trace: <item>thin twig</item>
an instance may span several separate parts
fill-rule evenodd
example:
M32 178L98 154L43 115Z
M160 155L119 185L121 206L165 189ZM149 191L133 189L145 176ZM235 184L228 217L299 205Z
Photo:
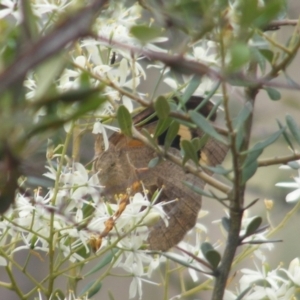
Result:
M258 166L260 167L264 167L273 165L286 164L289 162L293 161L298 160L300 159L300 154L296 153L295 154L287 156L280 157L276 157L267 159L258 160Z

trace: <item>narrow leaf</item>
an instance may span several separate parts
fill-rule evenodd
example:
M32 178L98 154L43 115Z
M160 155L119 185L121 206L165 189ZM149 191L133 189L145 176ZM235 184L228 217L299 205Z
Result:
M118 251L118 249L114 248L103 257L99 263L98 263L90 270L83 276L86 277L95 273L100 270L111 262L113 258Z
M284 130L284 128L282 128L274 133L268 138L265 141L259 142L256 144L250 149L244 152L245 155L245 153L256 152L262 150L263 150L268 146L275 142L277 140Z
M186 181L183 181L183 185L184 184L190 188L192 190L198 194L211 198L215 198L215 196L210 193L206 191L205 191L199 187L194 185L194 184L191 183Z
M155 140L149 132L144 128L141 131L143 134L147 139L152 146L156 148L158 147L156 142Z
M120 105L117 111L117 118L119 125L120 128L123 134L124 134L131 137L132 135L132 130L131 132L132 124L132 119L130 114L127 108L123 105Z
M289 137L287 131L286 133L286 128L282 125L280 121L277 118L277 121L279 128L283 130L282 133L285 140L291 149L294 150L294 147Z
M190 159L197 165L199 164L199 159L197 153L197 152L194 146L190 141L186 140L182 140L181 143L181 147L184 152L183 165Z
M164 96L159 96L156 100L154 104L154 107L157 114L158 118L163 119L164 119L168 118L171 109L169 104L167 100Z
M205 242L201 244L201 250L204 256L206 256L206 253L209 251L214 250L213 246L209 243L207 242Z
M229 66L229 70L232 71L240 69L243 66L250 60L250 51L248 45L247 45L243 43L236 43L232 45L229 50L231 55Z
M232 170L228 170L221 166L222 165L218 165L215 167L213 167L205 165L203 166L202 167L216 174L225 175L229 174L231 171Z
M160 254L171 260L180 264L181 265L186 267L189 268L191 267L192 269L197 270L201 272L202 272L201 270L195 267L195 264L191 264L186 261L179 258L175 253L169 252L164 252Z
M267 49L259 49L259 51L267 60L268 61L271 63L272 63L274 55L274 54L271 50Z
M250 47L251 54L252 60L257 62L263 74L265 73L266 67L266 59L260 52L256 47Z
M148 168L152 168L156 166L161 160L161 159L160 157L156 157L152 159L151 159L148 164Z
M251 235L254 234L259 227L262 223L262 218L260 217L255 217L250 223L247 227L245 235L246 237Z
M171 118L168 118L164 119L159 119L157 122L155 129L154 137L156 138L158 137L166 131L170 125L172 121L172 119Z
M242 171L242 184L246 183L255 173L258 167L258 165L257 161L253 161L252 163L247 165L247 167L244 167Z
M244 124L245 122L248 118L252 112L253 111L253 107L251 103L249 102L247 102L240 111L234 121L234 126L236 129L240 129Z
M180 126L178 122L174 120L173 120L170 125L167 131L164 142L164 145L166 152L172 144L174 140L178 134L179 128Z
M184 103L185 103L189 100L196 90L200 84L201 82L201 77L198 75L194 75L191 79L183 94L181 98L183 102Z
M256 151L252 151L248 153L243 165L242 168L243 169L245 168L257 160L258 157L262 154L263 150L264 149L260 149Z
M191 141L194 145L197 151L201 150L207 143L210 138L207 134L205 134L200 138L195 138L191 140L193 141Z
M82 296L86 294L87 294L87 297L90 298L94 296L94 295L98 293L102 286L102 282L98 282L97 284L97 280L94 280L86 285L82 290L80 294Z
M300 146L300 131L298 126L296 122L291 115L287 115L286 118L286 122L288 127L296 141Z
M223 137L219 134L216 131L213 127L201 114L196 112L197 111L190 111L189 114L193 122L201 129L210 136L222 143L225 144L227 144Z
M143 25L137 25L131 27L130 32L132 35L143 43L147 43L147 42L152 40L160 36L161 36L162 31L161 28L154 27L150 27Z
M230 219L227 217L223 217L222 220L222 224L224 229L228 232L229 232L230 226Z
M208 250L205 256L207 260L213 268L214 269L216 269L217 268L219 264L221 259L221 255L215 250L210 250L209 252Z

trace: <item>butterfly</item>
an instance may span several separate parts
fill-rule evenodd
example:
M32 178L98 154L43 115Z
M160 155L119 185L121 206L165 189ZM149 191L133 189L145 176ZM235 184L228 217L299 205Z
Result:
M100 182L104 187L103 196L110 201L114 201L114 196L125 192L127 188L137 181L142 181L146 188L150 193L163 188L159 196L161 201L167 202L171 200L178 199L168 204L164 205L164 209L168 217L168 227L165 223L161 218L155 225L151 227L147 242L150 250L157 250L166 251L179 243L188 231L194 227L196 223L202 200L201 196L188 187L184 182L188 182L195 187L204 188L205 182L191 173L187 173L182 167L168 160L163 160L152 168L148 167L149 162L157 156L155 150L136 139L128 137L121 133L113 133L109 140L109 150L96 153L94 169L99 172L99 178ZM215 166L221 163L225 157L227 152L227 146L210 137L205 144L197 153L200 163L211 166ZM200 138L204 137L204 133L198 128L194 128L180 125L178 132L172 142L168 151L172 154L178 157L182 157L181 146L181 142L185 139L190 140L194 138ZM148 108L133 117L133 122L139 130L146 129L149 134L154 134L159 120L152 108ZM216 117L216 113L211 113L214 106L211 102L207 102L199 111L205 117L211 115L209 120L214 121ZM185 104L186 110L195 109L204 98L193 96ZM157 144L163 147L166 141L167 131L165 131L156 137ZM175 103L178 103L178 98L174 98Z

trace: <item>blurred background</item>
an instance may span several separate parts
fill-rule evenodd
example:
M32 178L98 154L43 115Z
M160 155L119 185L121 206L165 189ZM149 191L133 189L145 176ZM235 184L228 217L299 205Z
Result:
M261 199L251 209L250 216L258 215L263 217L266 225L266 210L264 206L264 199L270 199L274 201L274 206L270 213L271 222L275 226L281 221L285 214L293 208L294 204L287 204L284 197L292 190L275 187L276 182L293 181L293 176L297 175L297 171L279 170L278 166L261 167L248 183L246 198L249 203L257 198ZM256 99L253 126L253 138L251 142L253 144L260 140L265 139L269 134L279 130L275 119L284 121L285 115L290 113L300 125L300 91L280 90L282 97L279 101L271 101L264 91L260 91ZM290 261L296 257L300 257L300 212L297 212L284 227L270 238L283 240L282 244L277 242L272 252L266 252L271 268L276 268L280 262L287 268ZM224 208L215 201L203 198L203 210L210 211L209 215L200 220L208 229L209 240L212 244L218 241L223 240L219 225L211 222L224 217ZM132 279L111 277L104 281L102 291L95 299L108 299L108 290L112 291L116 300L127 299L129 285ZM276 143L265 150L261 158L267 158L289 155L290 153L282 137ZM45 162L43 151L30 159L28 167L35 163L31 173L37 175L45 172L44 166ZM33 272L38 280L40 274L47 272L43 258L36 255L36 259L31 258L29 270ZM163 287L160 289L146 283L143 286L143 299L162 299ZM84 148L81 153L83 162L90 161L93 156L93 140L90 134L83 139ZM147 75L147 80L141 85L140 90L146 93L153 90L157 77L157 71L150 69ZM288 69L288 75L300 85L300 56L299 53ZM231 90L231 101L232 109L236 110L243 105L242 90L236 88ZM289 0L288 18L293 19L298 19L300 15L300 0ZM285 26L271 34L277 35L280 42L285 43L295 28L291 26ZM170 283L171 289L170 297L178 294L180 290L177 276L173 276ZM0 299L14 300L18 299L15 294L4 289L0 288ZM21 288L27 291L31 283L20 273ZM209 299L211 295L207 292L194 296L189 299ZM170 91L167 86L161 85L156 94L160 94ZM23 262L26 257L26 253L18 253L17 261ZM225 167L231 165L231 159L229 155L224 163ZM194 282L187 276L188 285L192 286L200 284ZM9 278L5 278L0 272L0 280L9 281ZM254 268L253 264L248 260L249 267ZM278 81L284 79L279 77ZM61 286L65 287L63 281ZM239 265L238 270L243 266ZM158 271L156 276L160 276ZM38 163L40 167L36 168Z

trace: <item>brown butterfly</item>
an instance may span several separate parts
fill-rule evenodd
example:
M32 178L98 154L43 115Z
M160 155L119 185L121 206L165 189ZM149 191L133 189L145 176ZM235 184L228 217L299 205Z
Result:
M109 140L109 149L101 153L96 153L97 157L94 166L96 171L100 170L99 175L100 183L105 187L102 195L109 200L114 202L114 195L123 193L136 181L142 181L147 190L152 192L163 187L162 193L159 195L161 201L179 200L163 206L169 218L169 224L167 227L163 220L159 220L150 230L148 238L149 249L166 251L180 242L188 231L193 228L197 220L198 213L201 207L201 196L193 191L182 182L187 181L193 185L203 189L205 185L205 182L192 174L185 172L183 168L167 160L162 160L159 164L152 168L148 168L149 161L157 156L155 151L138 140L125 136L120 133L114 133ZM222 162L227 152L227 147L214 139L210 138L202 149L198 153L200 162L213 166ZM174 155L181 157L180 148L180 142L184 139L189 139L197 137L201 137L205 134L199 129L193 129L180 125L178 134L173 141L168 151ZM138 124L142 120L147 119L155 110L147 108L133 118L134 124ZM186 109L195 109L203 99L201 97L193 96L186 103ZM142 125L150 133L154 133L158 118L155 116ZM206 117L210 114L214 104L209 102L201 108L200 113ZM165 132L157 137L157 143L163 147L167 133ZM210 119L215 120L217 114L214 113Z

